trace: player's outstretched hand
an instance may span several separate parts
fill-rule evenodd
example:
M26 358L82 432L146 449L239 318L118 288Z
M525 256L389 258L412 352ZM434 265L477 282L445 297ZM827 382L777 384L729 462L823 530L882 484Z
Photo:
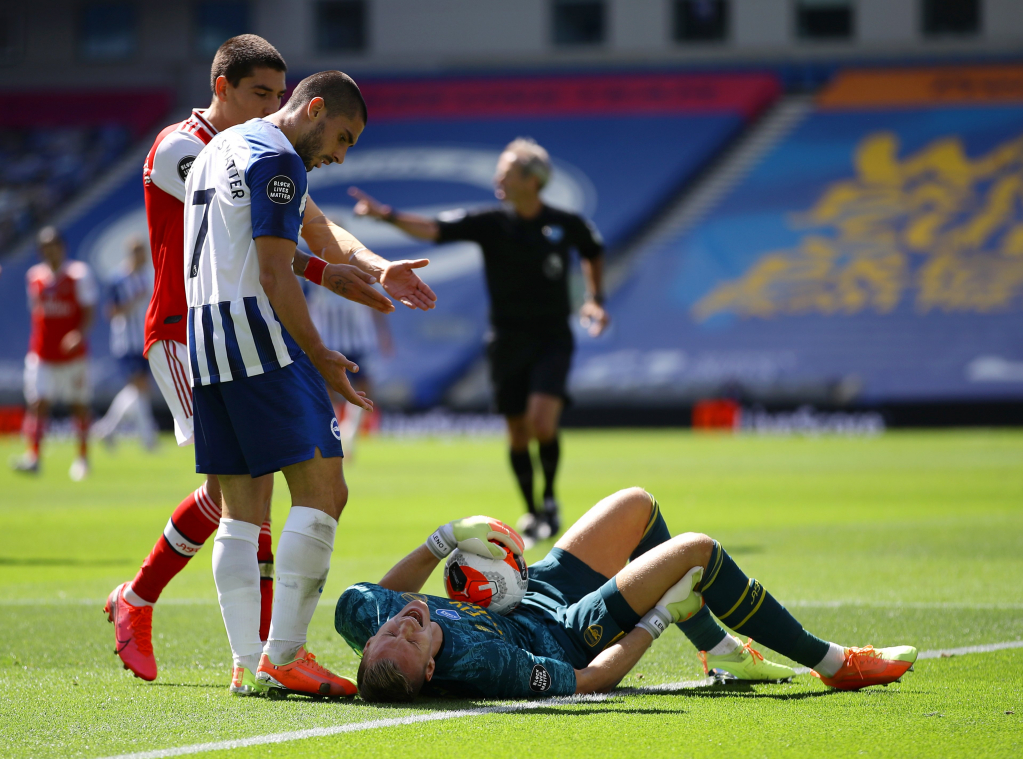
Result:
M382 313L392 313L395 308L393 302L372 286L377 280L373 277L352 264L328 264L323 271L322 282L323 286L340 296L350 300L370 307Z
M606 310L599 304L593 301L587 301L580 309L579 315L581 324L588 332L593 337L597 337L605 331L610 322L610 317Z
M426 542L427 547L439 559L443 559L457 548L463 551L476 554L486 558L500 559L505 555L499 547L491 544L491 540L501 543L516 555L521 555L524 549L524 542L521 536L513 529L499 520L482 515L478 515L453 521L439 527Z
M391 206L381 203L365 193L357 187L351 186L347 193L358 200L352 212L357 216L366 216L377 219L381 219L389 215L393 210Z
M310 359L329 387L341 395L349 402L366 410L373 410L373 402L361 391L355 391L348 378L347 371L358 372L359 367L339 352L329 350L324 347L315 355L310 355Z
M411 309L429 310L435 307L437 296L427 284L413 270L429 265L429 259L395 261L390 262L384 270L381 276L381 283L385 291Z

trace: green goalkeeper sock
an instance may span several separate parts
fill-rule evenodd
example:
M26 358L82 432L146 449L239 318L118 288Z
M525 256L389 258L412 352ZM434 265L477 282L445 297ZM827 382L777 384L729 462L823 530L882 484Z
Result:
M699 589L707 605L723 624L727 624L734 632L746 635L777 652L808 667L813 667L823 660L831 645L804 630L800 623L755 580L746 576L719 544L715 542L710 561Z

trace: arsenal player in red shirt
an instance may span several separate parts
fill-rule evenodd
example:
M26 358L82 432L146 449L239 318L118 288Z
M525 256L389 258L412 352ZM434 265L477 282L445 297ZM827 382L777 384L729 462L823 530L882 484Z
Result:
M87 374L87 334L92 324L98 296L98 286L88 266L80 261L67 261L64 241L55 227L45 227L38 234L39 252L43 262L30 268L26 274L28 303L31 314L31 336L25 362L24 391L28 409L24 426L30 445L24 456L11 463L15 471L38 473L40 445L52 403L65 403L71 406L79 442L79 452L68 473L73 480L80 481L88 474L87 443L91 390Z
M195 109L187 120L167 127L158 136L144 164L143 177L147 216L155 272L154 291L147 313L145 350L154 378L172 412L179 446L193 442L192 400L187 364L183 226L186 177L197 154L219 131L278 111L285 91L286 64L276 49L263 38L249 34L228 39L218 50L211 68L212 103L206 110ZM160 537L133 581L120 584L109 596L105 610L115 626L117 652L125 666L145 681L157 678L157 668L151 642L152 609L162 591L220 525L221 497L218 479L212 475L177 506ZM385 291L410 308L433 309L436 295L413 271L429 263L425 260L389 262L375 255L345 230L330 222L310 198L307 202L301 235L311 249L330 264L322 271L322 283L337 294L387 314L395 308L391 301L371 286L379 280ZM272 601L273 563L269 514L273 475L263 476L259 498L268 505L258 544L262 600L260 636L267 639ZM310 257L298 253L293 267L301 274Z

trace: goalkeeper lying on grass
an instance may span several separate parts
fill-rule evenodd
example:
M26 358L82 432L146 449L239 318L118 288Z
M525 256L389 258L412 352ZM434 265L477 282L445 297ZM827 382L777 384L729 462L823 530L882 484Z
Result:
M733 629L810 668L827 686L849 690L896 681L914 664L918 650L908 646L883 649L842 647L809 634L755 579L747 578L719 543L703 534L687 533L671 538L654 497L637 487L607 496L573 525L544 559L530 567L528 591L522 604L503 617L475 605L417 593L440 561L457 547L484 552L489 538L500 541L519 554L522 538L496 520L464 519L442 526L430 539L391 569L379 583L350 586L337 602L335 629L363 656L358 675L360 694L368 701L411 701L418 694L514 699L533 696L561 696L609 691L635 666L652 642L672 624L677 624L699 650L706 670L723 670L742 680L778 680L793 677L793 669L767 661L754 649L726 632L711 613Z

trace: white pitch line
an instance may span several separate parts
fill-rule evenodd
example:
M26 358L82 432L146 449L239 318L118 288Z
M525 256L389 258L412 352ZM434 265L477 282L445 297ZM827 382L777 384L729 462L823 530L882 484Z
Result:
M599 702L626 695L655 694L709 686L713 681L708 678L643 687L620 689L610 693L545 699L517 704L470 709L444 711L386 719L373 720L330 727L315 728L240 739L212 742L106 757L102 759L165 759L211 751L237 749L386 728L468 717L477 717L491 714L510 713L555 706ZM1023 640L919 652L918 660L981 653L987 653L1009 649L1023 648ZM802 667L795 670L797 674L809 673L809 668Z

